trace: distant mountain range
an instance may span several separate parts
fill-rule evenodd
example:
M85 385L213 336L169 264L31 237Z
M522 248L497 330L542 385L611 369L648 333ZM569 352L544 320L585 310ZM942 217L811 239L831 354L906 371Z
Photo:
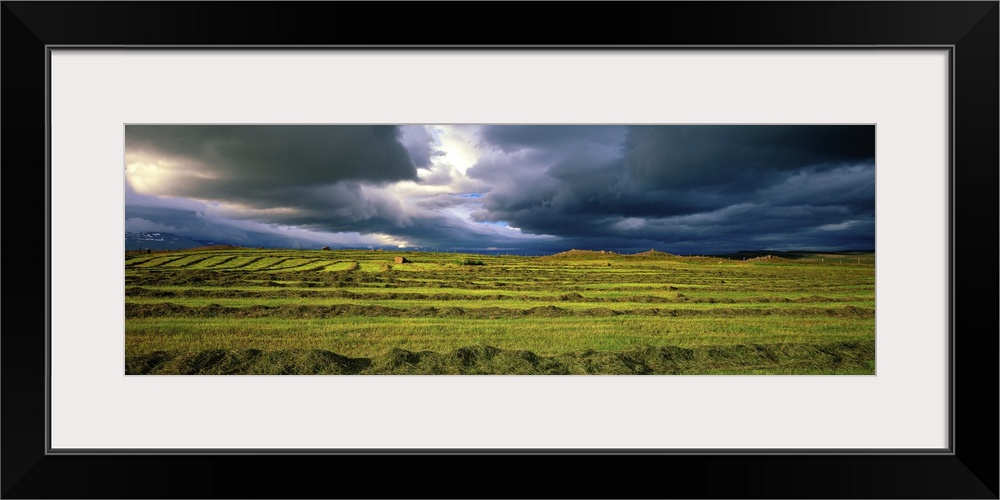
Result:
M172 250L187 249L206 246L215 245L220 243L193 239L168 233L154 232L125 232L125 250Z

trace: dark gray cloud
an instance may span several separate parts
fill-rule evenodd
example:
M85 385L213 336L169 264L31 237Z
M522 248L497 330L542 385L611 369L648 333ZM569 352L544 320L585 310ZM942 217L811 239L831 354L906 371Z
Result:
M695 126L631 126L624 146L627 168L636 181L650 188L715 188L740 191L771 184L782 173L807 167L819 167L874 159L875 145L875 126L816 126L788 125L728 126L699 125Z
M472 218L482 221L505 221L526 231L609 243L622 240L698 252L774 247L861 248L874 248L874 182L875 126L633 126L596 128L573 140L575 127L501 129L491 126L484 135L502 155L490 156L469 170L469 175L495 185ZM621 143L598 139L621 136Z
M490 125L479 128L479 134L483 141L482 146L497 148L505 154L527 148L538 149L562 149L566 147L580 147L588 144L609 146L617 148L625 138L626 129L622 126L602 125Z
M274 189L335 184L342 181L361 181L373 183L384 183L417 178L416 167L408 152L400 142L401 134L399 127L392 126L282 125L126 125L125 130L126 159L157 160L171 182L162 185L171 195L205 198L239 198L248 202L271 194Z

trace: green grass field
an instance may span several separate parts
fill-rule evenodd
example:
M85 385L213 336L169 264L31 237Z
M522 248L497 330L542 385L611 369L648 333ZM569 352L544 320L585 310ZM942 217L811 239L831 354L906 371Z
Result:
M629 255L576 251L544 257L497 256L415 252L270 250L217 248L125 256L125 371L132 374L875 374L875 254L750 254L719 257L680 257L657 252ZM407 257L411 263L395 264L395 256Z

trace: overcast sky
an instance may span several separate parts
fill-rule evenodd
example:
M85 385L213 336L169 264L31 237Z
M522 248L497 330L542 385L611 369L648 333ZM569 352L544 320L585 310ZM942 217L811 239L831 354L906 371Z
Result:
M774 126L414 125L392 126L346 125L129 125L125 127L125 228L127 232L167 232L196 239L250 246L304 248L335 247L475 251L493 253L553 253L573 248L627 252L655 249L678 254L706 254L750 250L838 250L875 248L875 126Z

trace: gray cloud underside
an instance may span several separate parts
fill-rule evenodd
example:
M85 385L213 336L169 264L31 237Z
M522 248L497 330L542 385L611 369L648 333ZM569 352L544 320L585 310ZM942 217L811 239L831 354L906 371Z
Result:
M566 130L539 136L487 127L483 132L503 154L486 159L470 169L469 175L495 184L483 199L483 208L472 215L480 221L505 221L526 231L577 238L586 237L606 243L619 239L633 242L644 241L677 248L711 248L717 251L783 246L819 248L874 248L874 177L874 126L640 126L596 129L575 143ZM613 148L610 138L623 135L624 140Z
M200 175L171 185L171 195L198 197L239 197L251 200L268 195L275 188L313 187L347 181L381 183L417 179L416 166L400 141L401 131L396 126L276 125L127 125L125 131L126 155L132 154L169 160L179 164L178 169Z
M199 240L250 246L301 248L316 248L326 245L353 247L362 247L371 245L358 243L356 238L344 238L341 233L332 233L320 227L292 226L279 223L259 223L229 216L221 216L196 209L134 204L126 206L125 230L129 232L145 232L149 231L173 233ZM376 233L387 234L414 242L411 246L430 248L476 251L491 248L539 252L556 251L562 244L539 245L541 242L524 241L499 234L491 227L470 228L469 224L455 217L444 214L433 214L408 227L374 223L366 226L373 229L362 232L366 234ZM294 233L285 233L285 227L297 227L316 231L307 237Z
M150 231L171 233L188 237L196 240L255 247L260 246L294 248L314 248L318 246L316 241L292 236L284 236L277 232L248 229L240 225L208 216L202 212L185 208L155 207L139 205L126 205L125 232L143 232Z

